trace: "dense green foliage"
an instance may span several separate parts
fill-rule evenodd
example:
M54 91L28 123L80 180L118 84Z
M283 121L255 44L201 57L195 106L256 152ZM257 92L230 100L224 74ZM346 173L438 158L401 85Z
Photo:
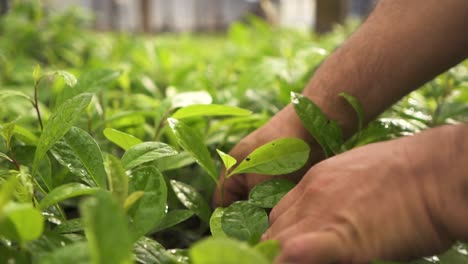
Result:
M18 1L9 14L0 19L0 264L14 259L18 263L128 263L270 263L280 248L276 242L269 241L258 244L259 238L268 226L267 213L294 184L284 180L271 180L255 187L247 200L212 211L209 200L218 179L222 164L229 168L237 164L230 175L240 172L259 172L276 175L296 170L303 166L311 150L298 139L282 139L260 147L244 161L236 161L226 153L244 136L267 121L272 115L291 101L306 126L329 157L359 145L412 134L437 125L468 121L468 63L464 62L438 77L394 106L346 142L336 122L329 122L312 102L298 94L321 61L350 33L352 28L339 28L331 34L320 37L293 31L273 28L256 19L232 25L225 36L160 35L154 37L112 33L97 33L85 29L90 24L89 15L77 9L58 14L42 9L39 1ZM466 248L461 244L440 258L440 263L468 263ZM360 104L351 95L343 94L361 119L363 114ZM417 263L438 262L434 258Z

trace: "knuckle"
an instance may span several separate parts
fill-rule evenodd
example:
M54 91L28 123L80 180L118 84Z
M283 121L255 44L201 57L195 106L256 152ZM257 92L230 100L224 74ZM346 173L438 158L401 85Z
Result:
M347 215L337 215L334 220L334 224L327 226L323 231L333 234L336 238L340 246L341 256L342 254L343 258L350 261L349 263L366 263L362 261L365 257L363 248L362 237L361 233L359 230L352 217ZM363 254L359 255L353 254L353 252L362 252Z

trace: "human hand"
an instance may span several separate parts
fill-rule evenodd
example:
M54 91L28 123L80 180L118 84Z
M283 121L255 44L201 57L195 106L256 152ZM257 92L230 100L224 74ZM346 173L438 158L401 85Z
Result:
M250 134L242 140L228 153L239 161L239 162L246 158L253 150L273 140L286 137L293 137L300 138L310 143L312 140L308 133L303 127L300 121L296 115L292 106L288 106L277 114L267 123L263 126ZM222 184L224 180L224 170L220 178L220 185L216 190L213 197L213 204L215 207L224 205L225 207L235 201L247 198L249 191L256 185L272 177L272 176L256 174L243 174L235 175L226 180L224 184ZM318 147L311 154L308 164L305 165L303 169L287 175L281 176L289 179L297 183L312 164L320 159L322 155ZM222 185L224 189L224 204L222 201L221 189Z
M279 240L282 246L282 252L275 263L369 263L373 260L405 260L438 253L450 246L459 235L468 233L467 225L461 220L468 216L467 180L463 160L468 151L468 140L462 140L463 135L456 137L452 127L443 127L411 137L365 146L334 157L324 161L311 168L297 186L283 198L270 214L270 228L262 238Z

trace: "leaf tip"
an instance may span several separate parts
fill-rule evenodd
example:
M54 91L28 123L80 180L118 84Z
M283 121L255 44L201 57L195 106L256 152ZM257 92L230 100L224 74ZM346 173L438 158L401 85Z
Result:
M291 103L294 104L298 104L299 102L300 94L293 92L290 93L291 99Z

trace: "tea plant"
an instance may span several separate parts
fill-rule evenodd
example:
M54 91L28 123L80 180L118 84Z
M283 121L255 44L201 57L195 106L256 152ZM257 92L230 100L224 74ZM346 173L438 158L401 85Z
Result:
M337 123L328 119L312 101L298 94L322 59L351 32L346 27L322 38L287 30L273 28L254 18L247 24L233 24L226 37L200 36L160 36L153 38L92 32L83 27L87 22L87 14L77 10L62 14L47 14L37 1L18 1L9 14L0 18L0 238L0 263L134 263L271 263L281 248L276 241L259 242L261 234L268 228L268 212L295 184L276 177L253 188L246 201L240 201L224 208L211 208L208 202L215 186L224 184L218 179L222 165L228 178L240 173L286 174L303 167L311 150L307 144L297 139L285 138L270 142L254 151L244 160L237 160L226 154L241 138L260 126L286 104L291 103L307 129L329 157L361 145L415 133L433 126L468 121L467 62L463 63L435 79L391 108L376 120L365 127L362 107L350 94L341 95L355 110L359 120L359 132L345 141ZM454 249L441 256L429 258L415 263L467 263L465 245L457 244Z

